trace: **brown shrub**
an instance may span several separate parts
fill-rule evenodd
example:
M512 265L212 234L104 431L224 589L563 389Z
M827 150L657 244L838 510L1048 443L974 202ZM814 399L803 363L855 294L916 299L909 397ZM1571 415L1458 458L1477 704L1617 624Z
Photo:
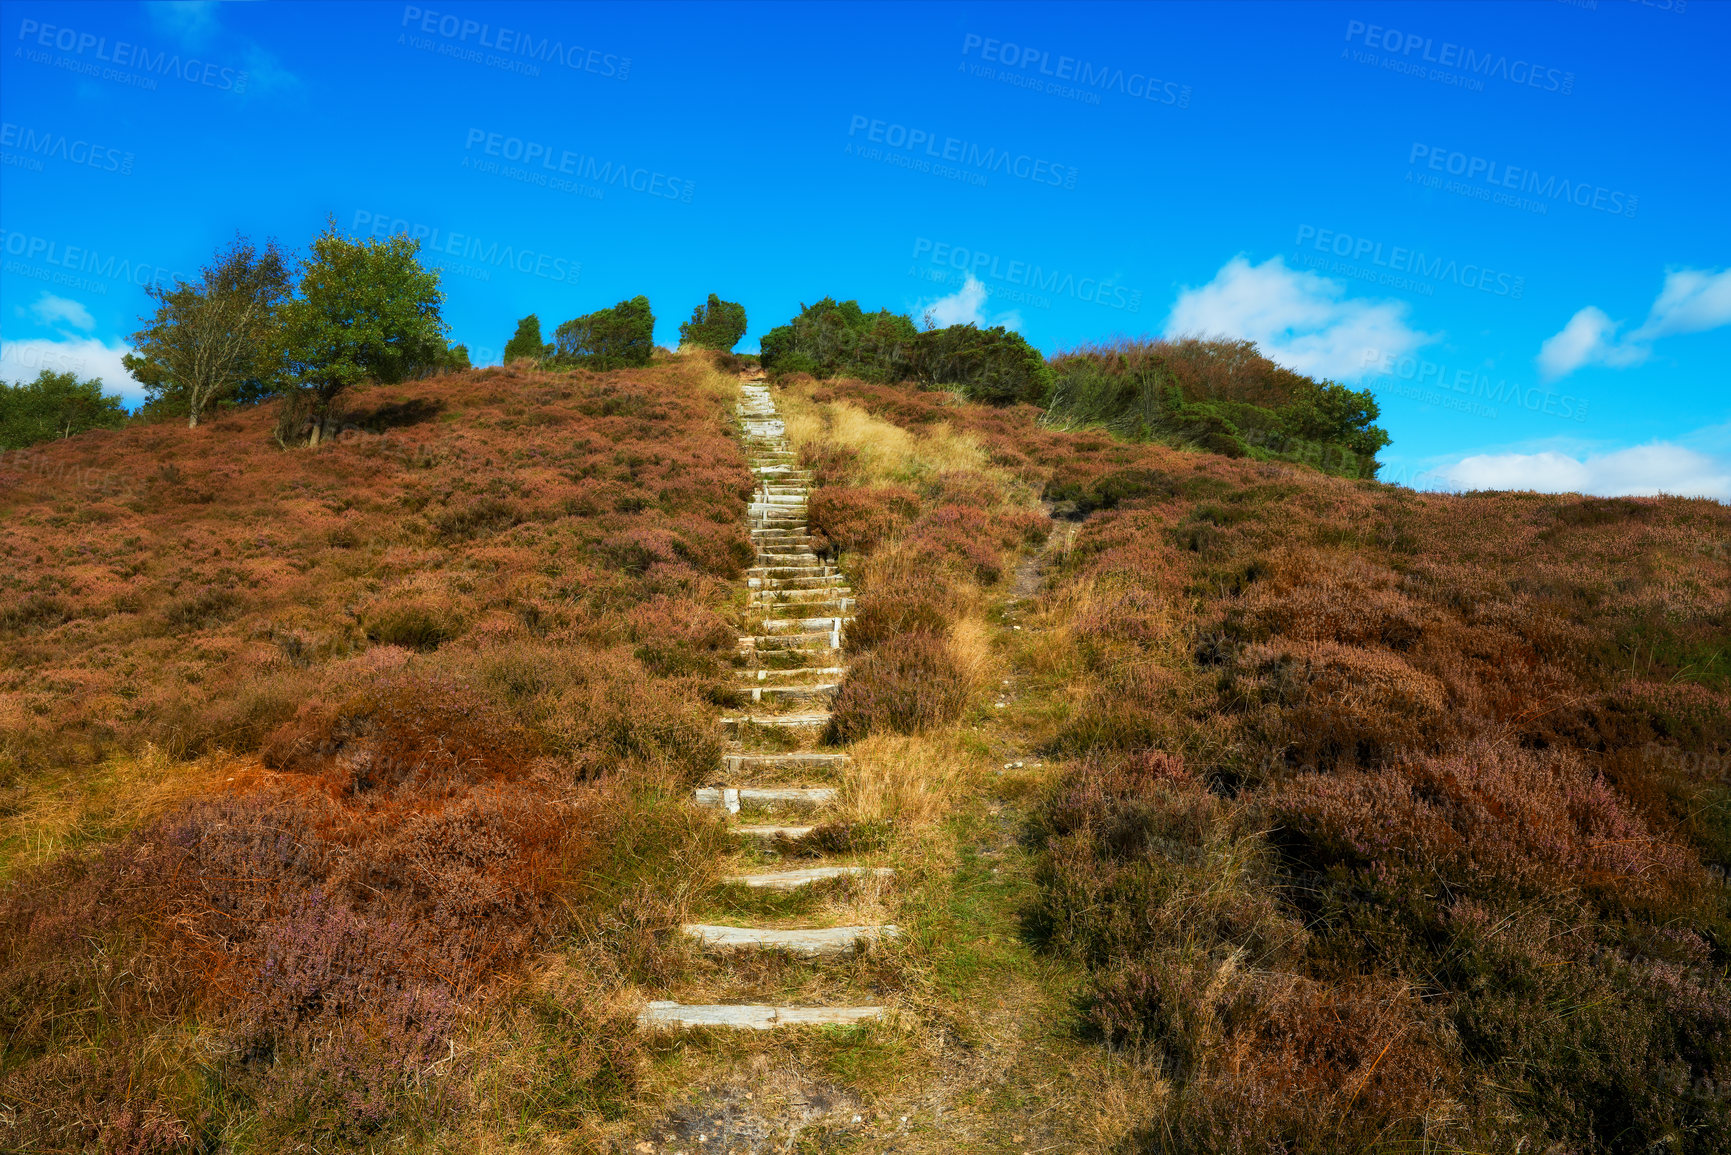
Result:
M1449 731L1446 696L1442 684L1391 652L1325 642L1293 643L1280 639L1246 647L1239 653L1234 672L1234 693L1259 708L1259 730L1266 749L1260 763L1329 768L1338 764L1372 766L1407 750L1434 750Z
M852 742L875 732L918 734L954 721L966 707L971 691L968 675L951 654L946 638L914 633L880 645L853 663L835 698L825 739L833 743Z
M1343 862L1392 884L1401 878L1441 877L1460 894L1519 899L1582 887L1621 902L1692 890L1706 879L1690 852L1651 831L1607 783L1567 751L1533 752L1482 741L1447 755L1409 758L1375 771L1304 774L1275 788L1266 800L1273 816L1299 838L1291 851L1312 871Z
M869 553L885 540L899 533L917 515L919 504L919 495L903 486L820 486L811 491L808 507L808 526L814 533L821 534L836 550Z

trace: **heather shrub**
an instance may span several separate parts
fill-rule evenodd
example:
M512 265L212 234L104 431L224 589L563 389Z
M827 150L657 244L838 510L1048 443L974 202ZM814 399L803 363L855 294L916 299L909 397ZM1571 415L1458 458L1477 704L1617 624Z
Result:
M886 642L906 636L940 637L949 629L951 606L948 599L924 596L910 589L886 587L879 591L861 594L855 609L855 618L847 627L844 643L851 654L864 653Z
M820 485L812 490L808 505L808 525L812 532L821 535L835 550L869 553L885 540L901 531L918 514L919 494L902 486L852 486Z
M1240 649L1227 680L1231 702L1251 712L1261 746L1259 762L1329 768L1338 764L1372 766L1407 750L1433 750L1450 730L1446 694L1440 680L1417 669L1394 653L1326 642L1292 643L1281 639Z
M836 696L825 738L831 743L848 743L875 733L921 733L954 721L964 710L971 692L967 674L950 653L947 638L913 633L880 645L854 661Z

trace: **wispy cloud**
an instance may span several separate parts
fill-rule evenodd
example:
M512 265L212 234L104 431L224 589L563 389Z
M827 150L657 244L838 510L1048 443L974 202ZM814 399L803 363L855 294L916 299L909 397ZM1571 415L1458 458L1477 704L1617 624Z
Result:
M969 273L963 286L954 293L917 306L914 312L921 316L929 316L937 327L965 324L972 324L982 328L997 326L1019 331L1022 323L1018 312L1014 310L989 318L984 309L989 293L985 285Z
M1182 289L1165 324L1166 336L1222 336L1255 341L1267 357L1296 371L1322 377L1349 379L1364 376L1373 365L1389 357L1399 358L1438 338L1409 326L1406 302L1349 298L1343 284L1310 272L1290 270L1278 255L1254 267L1241 255L1230 260L1207 285Z
M59 339L35 338L20 340L0 339L0 378L20 382L34 379L41 371L70 372L82 379L100 379L107 391L121 396L130 408L141 404L144 398L143 387L125 369L122 358L133 350L123 342L106 343L94 337L68 337Z
M1717 271L1682 269L1669 272L1644 324L1619 336L1621 325L1597 306L1588 305L1575 312L1563 329L1543 342L1536 360L1543 374L1553 380L1589 365L1624 368L1643 363L1651 355L1651 343L1658 338L1704 331L1731 324L1731 269Z
M29 309L30 315L44 325L67 326L87 332L95 328L95 320L87 308L77 301L60 297L44 291Z
M1660 494L1711 498L1731 502L1731 457L1697 451L1667 440L1599 453L1570 453L1553 450L1539 452L1473 455L1430 471L1449 488L1465 490L1516 490L1552 493L1573 492L1603 496L1648 496Z

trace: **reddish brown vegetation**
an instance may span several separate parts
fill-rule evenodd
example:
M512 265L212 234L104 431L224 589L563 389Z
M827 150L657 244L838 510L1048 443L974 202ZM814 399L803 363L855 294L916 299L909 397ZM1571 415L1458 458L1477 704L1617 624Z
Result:
M691 362L640 375L530 374L488 369L368 394L379 421L444 416L287 453L270 443L268 412L246 412L197 431L161 426L69 441L50 451L138 482L130 491L67 491L30 474L5 477L7 615L7 785L27 801L36 770L153 740L181 752L258 749L266 768L115 843L17 876L0 904L0 1098L27 1105L13 1137L51 1146L146 1150L211 1145L229 1117L256 1115L260 1134L364 1145L386 1129L431 1125L461 1104L464 1071L451 1042L459 1021L599 891L571 892L573 876L609 851L621 787L587 784L614 766L690 775L709 770L720 749L709 699L724 685L733 638L718 610L749 549L740 521L750 479L716 397ZM596 920L631 917L642 896L605 895ZM173 1033L196 1022L203 1052ZM600 1036L629 1029L597 1011Z
M856 660L833 706L827 737L834 743L848 743L875 732L918 733L936 728L958 717L966 707L971 689L967 672L959 666L944 638L924 633L910 633L877 646Z
M977 409L941 395L838 382L832 388L879 415L915 428L942 421L981 440L995 461L1087 517L1058 585L1076 670L1052 752L1085 756L1039 822L1048 857L1033 925L1052 943L1089 961L1096 977L1091 1019L1107 1037L1138 1039L1166 1054L1176 1087L1146 1143L1167 1150L1328 1151L1427 1140L1477 1149L1714 1150L1731 1126L1722 1089L1731 1081L1731 904L1722 881L1731 862L1731 784L1699 772L1731 751L1731 570L1713 548L1731 538L1731 512L1711 501L1504 494L1428 495L1308 471L1042 430L1030 409Z

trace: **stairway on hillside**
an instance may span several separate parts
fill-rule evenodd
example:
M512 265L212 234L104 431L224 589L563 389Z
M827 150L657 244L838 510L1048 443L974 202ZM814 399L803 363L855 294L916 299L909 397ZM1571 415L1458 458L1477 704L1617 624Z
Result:
M743 385L738 411L756 486L747 512L757 561L747 574L748 595L739 647L743 706L722 718L731 746L711 784L693 791L692 804L723 809L739 842L740 868L723 882L755 891L794 891L809 886L884 887L892 870L851 863L795 867L785 862L765 862L811 836L840 798L835 784L849 756L814 749L829 719L828 704L843 678L842 635L854 602L844 576L814 554L805 518L811 474L800 469L768 390L761 380ZM847 925L743 926L688 923L681 931L713 952L774 951L813 961L843 957L899 935L894 924L860 923ZM884 1008L874 1005L780 1006L757 1003L687 1004L664 999L649 1003L639 1021L646 1027L731 1027L757 1029L801 1025L845 1024L881 1017Z

